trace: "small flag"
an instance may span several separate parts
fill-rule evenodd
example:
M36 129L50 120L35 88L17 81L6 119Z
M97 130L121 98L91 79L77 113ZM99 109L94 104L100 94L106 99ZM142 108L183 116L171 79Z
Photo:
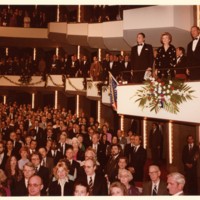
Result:
M117 87L118 83L111 73L109 71L109 78L110 92L110 96L111 104L114 110L117 111Z

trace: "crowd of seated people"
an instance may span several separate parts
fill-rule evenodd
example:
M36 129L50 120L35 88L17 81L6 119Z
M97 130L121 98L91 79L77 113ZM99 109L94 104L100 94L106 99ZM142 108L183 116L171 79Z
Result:
M34 196L33 192L38 188L38 195L60 196L85 195L97 196L106 195L166 195L184 192L183 191L185 180L184 176L178 173L162 180L160 167L152 163L145 172L145 167L147 159L147 152L142 146L142 140L141 136L130 131L127 137L125 132L120 130L114 132L106 121L101 128L98 122L92 117L87 117L83 112L79 117L64 108L58 109L47 107L35 109L31 109L31 105L19 105L15 102L11 105L0 103L0 181L1 195L6 196ZM119 193L112 190L113 185L116 187L121 184L126 192ZM179 186L175 193L173 182L177 182ZM40 182L31 183L34 176ZM150 179L145 178L145 173L150 174ZM80 185L81 191L77 191L76 185ZM177 181L177 176L181 178L181 182ZM153 187L156 183L157 189Z
M47 23L49 22L46 16L46 12L41 11L37 9L35 9L32 11L27 10L22 8L9 8L9 9L4 7L0 9L0 26L13 27L21 27L30 28L28 27L37 28L47 28Z
M5 56L0 58L0 74L3 75L31 75L29 76L36 75L43 76L47 74L56 75L66 75L66 77L81 77L86 78L90 77L95 81L103 80L104 81L108 81L109 77L109 71L117 79L122 81L131 82L133 77L132 70L130 62L129 55L121 56L123 55L115 55L111 53L107 53L101 62L99 61L97 56L92 57L92 63L86 55L82 55L80 59L78 59L76 54L70 55L70 56L66 53L63 55L58 56L54 54L51 59L47 59L44 57L34 60L32 56L28 55L24 56Z

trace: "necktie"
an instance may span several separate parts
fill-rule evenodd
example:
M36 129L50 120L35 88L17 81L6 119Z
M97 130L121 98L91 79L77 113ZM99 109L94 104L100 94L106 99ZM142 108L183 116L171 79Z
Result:
M43 166L46 167L46 163L44 158L43 161Z
M89 184L89 193L91 194L92 193L93 185L92 177L90 177Z
M157 186L155 184L154 186L152 195L157 195Z

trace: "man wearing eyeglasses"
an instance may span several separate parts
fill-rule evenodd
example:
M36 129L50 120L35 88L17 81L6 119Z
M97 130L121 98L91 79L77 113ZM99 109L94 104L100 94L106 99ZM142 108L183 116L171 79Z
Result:
M37 175L33 175L32 178L31 176L28 182L28 196L41 196L41 191L43 188L43 183L41 177Z
M160 179L161 173L161 172L158 166L156 165L150 165L149 168L149 173L150 181L146 182L143 184L143 188L142 195L153 195L151 196L158 195L168 195L167 186L166 182Z

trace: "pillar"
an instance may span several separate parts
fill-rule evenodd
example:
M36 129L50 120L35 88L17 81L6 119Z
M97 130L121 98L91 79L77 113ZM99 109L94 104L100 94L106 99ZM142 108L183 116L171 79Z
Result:
M76 114L78 118L79 116L79 110L80 100L80 96L78 95L76 95Z
M97 105L97 120L99 123L100 126L101 124L101 100L98 100Z
M3 103L6 104L7 100L7 96L5 94L3 97Z
M54 108L57 109L58 107L58 92L59 91L55 90L55 102L54 100L55 104L54 102Z
M32 109L36 108L35 107L35 93L32 93Z
M170 120L168 123L168 143L169 145L168 150L169 160L169 164L172 164L173 160L173 124Z

